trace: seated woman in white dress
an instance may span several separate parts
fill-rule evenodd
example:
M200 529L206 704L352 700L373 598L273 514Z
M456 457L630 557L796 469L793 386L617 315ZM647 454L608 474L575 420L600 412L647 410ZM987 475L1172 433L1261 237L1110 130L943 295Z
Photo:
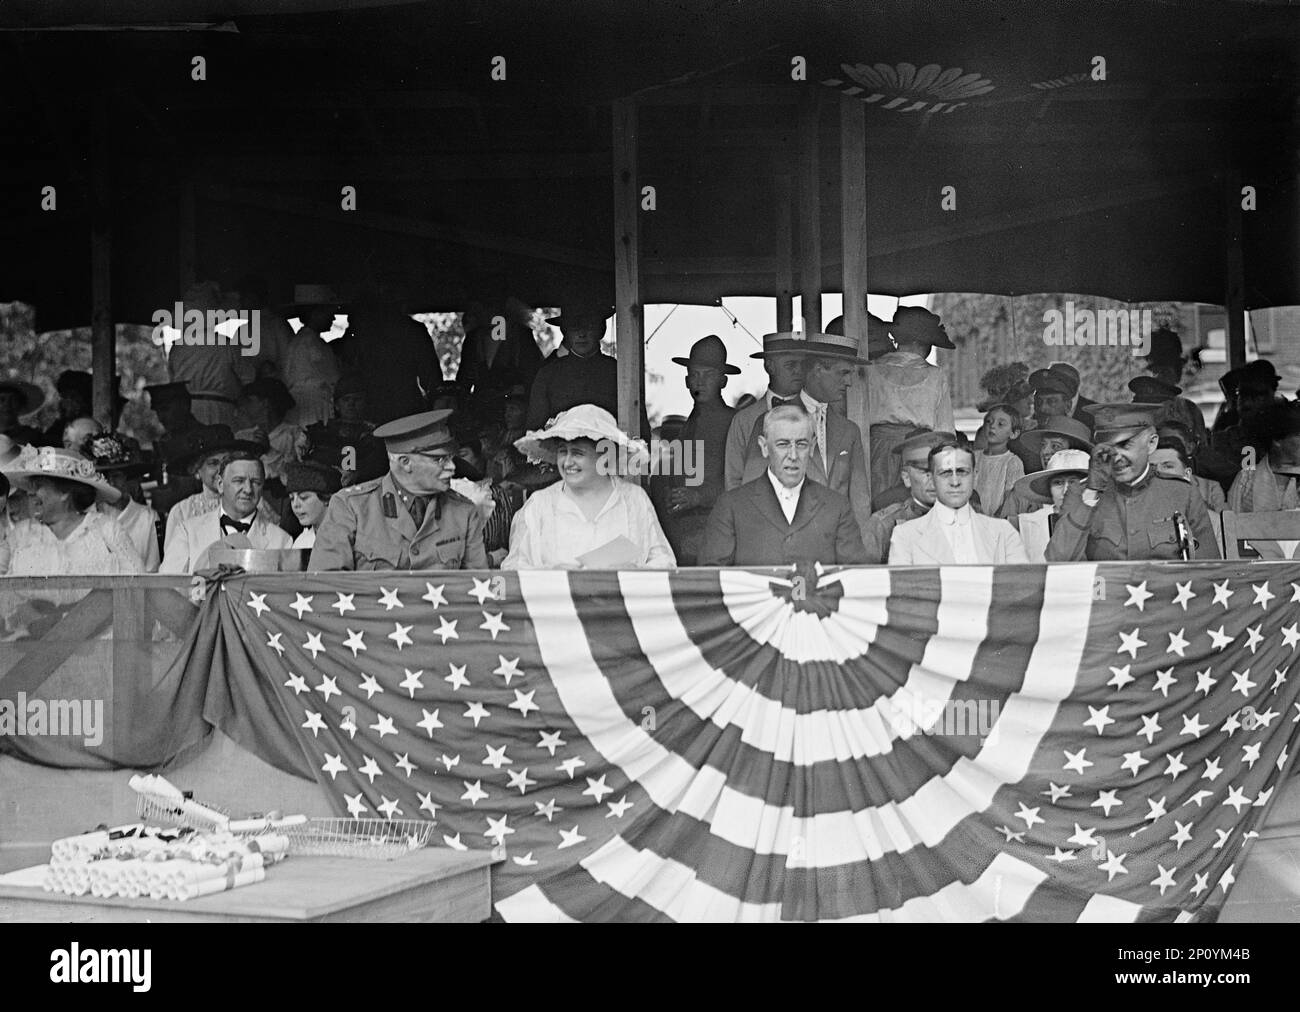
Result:
M1045 551L1064 499L1073 484L1081 484L1088 476L1090 465L1090 454L1084 450L1067 449L1058 451L1051 456L1047 468L1025 475L1015 483L1014 490L1026 498L1031 494L1050 498L1051 502L1035 510L1018 514L1018 527L1030 563L1046 563Z
M285 467L285 486L293 513L303 528L291 546L296 549L313 548L316 538L316 529L325 513L331 497L341 486L341 475L337 469L315 462L290 462Z
M104 575L134 574L143 571L143 563L128 536L116 520L94 510L96 501L116 502L122 494L96 472L92 461L76 451L52 447L27 447L6 471L12 484L28 491L33 519L19 523L9 532L10 556L8 576Z
M617 476L621 461L645 461L649 454L644 444L623 434L610 412L586 403L560 413L542 429L528 432L514 444L530 459L555 463L562 480L533 494L513 519L509 550L501 569L600 568L672 568L677 561L661 528L648 495L640 487Z

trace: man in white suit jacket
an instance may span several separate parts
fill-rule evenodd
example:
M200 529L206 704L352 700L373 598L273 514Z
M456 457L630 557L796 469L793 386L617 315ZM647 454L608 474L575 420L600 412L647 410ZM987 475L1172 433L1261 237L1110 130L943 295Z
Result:
M292 547L292 540L284 530L262 518L257 511L265 480L264 466L259 458L248 452L235 452L222 464L218 484L221 500L220 509L182 519L169 539L159 573L188 574L208 568L210 550L220 542L236 547L249 547L259 549L287 549Z
M1028 559L1021 537L1007 520L983 516L971 509L969 502L973 489L975 461L972 449L954 442L944 442L933 448L930 455L930 465L938 499L930 512L921 518L898 525L891 534L889 565L930 565L1027 563Z

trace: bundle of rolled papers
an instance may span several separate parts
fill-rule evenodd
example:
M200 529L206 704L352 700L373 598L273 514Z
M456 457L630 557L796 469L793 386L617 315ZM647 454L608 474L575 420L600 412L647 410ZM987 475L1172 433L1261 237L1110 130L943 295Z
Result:
M160 830L138 824L55 841L43 889L75 896L118 897L187 900L264 880L266 868L284 858L290 846L285 835L268 834L243 840L228 833L194 833L189 831Z

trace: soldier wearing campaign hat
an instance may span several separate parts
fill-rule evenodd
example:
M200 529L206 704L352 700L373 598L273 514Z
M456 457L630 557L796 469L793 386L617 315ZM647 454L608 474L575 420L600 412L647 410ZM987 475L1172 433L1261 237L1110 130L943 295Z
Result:
M1071 489L1062 505L1060 518L1044 553L1047 561L1182 559L1184 542L1193 558L1216 559L1221 557L1206 507L1195 485L1159 474L1148 458L1158 445L1156 426L1157 405L1107 403L1092 406L1095 445L1091 453L1088 477L1084 487Z
M477 506L449 488L454 470L455 441L446 421L452 412L444 410L419 413L392 421L374 430L374 436L385 443L390 469L383 477L348 487L334 495L319 526L309 565L310 570L372 570L487 569L488 563L484 546L482 513Z

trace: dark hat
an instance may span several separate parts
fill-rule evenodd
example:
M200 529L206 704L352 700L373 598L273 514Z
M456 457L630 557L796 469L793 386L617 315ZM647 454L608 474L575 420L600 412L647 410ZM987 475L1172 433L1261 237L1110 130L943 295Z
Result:
M1046 420L1036 428L1022 434L1020 438L1022 445L1032 454L1040 456L1043 438L1049 436L1060 436L1069 440L1071 448L1091 451L1093 447L1092 435L1087 425L1070 416L1057 416Z
M73 370L65 370L58 377L55 384L56 391L61 395L68 393L73 393L81 396L84 400L89 401L93 395L93 376L88 372Z
M190 399L191 396L186 381L179 381L162 384L150 385L145 387L145 391L149 394L151 407L157 408L167 401L179 398Z
M310 491L318 493L324 500L340 489L341 479L338 469L322 464L311 462L289 462L284 467L284 486L287 494Z
M258 398L266 401L274 408L281 413L287 414L296 404L286 385L280 380L272 377L263 377L243 386L240 393L241 398Z
M333 308L337 312L341 312L345 308L343 303L336 292L328 286L317 284L307 284L305 285L295 285L293 302L283 307L283 311L291 315L316 307Z
M1030 374L1027 382L1035 393L1059 393L1071 398L1077 394L1078 388L1077 382L1071 382L1070 377L1061 372L1050 369L1039 369Z
M791 332L780 332L776 333L765 334L763 338L763 350L749 355L754 359L761 359L782 354L805 354L807 350L802 334L795 334Z
M145 473L149 467L136 441L120 434L105 434L88 438L83 449L101 473L124 472L130 475L139 475Z
M1012 405L1027 398L1032 396L1033 391L1027 382L1014 384L999 395L993 394L976 403L976 411L985 412L998 405Z
M889 326L889 332L897 342L910 341L919 341L939 348L954 349L955 345L950 340L939 316L921 307L898 307Z
M615 307L597 304L577 304L562 310L560 314L547 320L548 325L562 328L572 326L580 326L586 324L603 324L616 312Z
M1048 366L1048 371L1063 376L1071 386L1070 396L1077 396L1081 383L1081 378L1079 372L1074 366L1064 362L1053 362Z
M1152 404L1108 402L1089 405L1086 409L1094 418L1094 440L1098 445L1115 442L1126 439L1148 427L1154 428L1161 405Z
M357 394L364 394L366 390L360 375L355 373L346 373L339 377L334 387L333 394L334 398Z
M414 414L394 420L374 430L373 436L384 441L388 453L418 453L454 445L454 439L447 423L453 412L445 409Z
M889 323L869 313L865 313L866 322L868 359L874 359L895 349L889 334ZM845 318L842 314L825 326L826 333L840 335L844 334Z
M1280 383L1281 378L1270 360L1264 359L1258 359L1248 363L1236 370L1237 376L1238 388L1247 387L1257 390L1269 390L1276 391Z
M1171 400L1183 392L1181 387L1167 383L1152 376L1135 376L1127 385L1129 390L1134 393L1134 403L1160 404Z
M1147 357L1148 361L1155 361L1165 363L1178 364L1182 362L1184 358L1182 344L1178 334L1166 327L1161 327L1153 331L1150 337L1150 351Z
M697 366L719 369L726 374L731 375L739 374L741 370L736 366L728 364L726 360L726 347L721 338L715 335L708 335L693 343L688 357L673 357L672 362L686 367Z
M265 445L235 437L230 427L224 424L204 425L183 435L167 441L163 448L163 455L169 469L187 472L197 461L217 453L228 452L247 452L260 455L268 449Z
M1050 485L1053 479L1060 476L1087 476L1090 469L1090 457L1087 451L1075 449L1068 449L1055 452L1050 459L1047 468L1024 475L1014 483L1015 490L1022 493L1027 490L1042 498L1050 501L1051 497Z
M8 390L15 392L23 398L17 412L19 416L25 416L38 410L42 406L46 399L44 391L37 385L15 378L0 378L0 391Z
M914 449L923 448L929 450L942 443L955 440L957 436L951 432L933 430L923 427L917 427L910 430L899 443L894 446L891 452L902 457Z

